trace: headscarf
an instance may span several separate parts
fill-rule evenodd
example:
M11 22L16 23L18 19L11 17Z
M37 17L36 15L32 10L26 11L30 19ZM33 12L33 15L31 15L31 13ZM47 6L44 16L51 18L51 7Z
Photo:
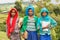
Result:
M13 8L9 11L8 16L6 22L8 31L7 32L8 37L10 37L10 35L14 30L17 18L18 18L18 11L14 8ZM15 10L15 16L14 16L12 21L12 25L10 25L10 21L11 15L12 10Z
M33 12L33 16L34 14L34 7L32 5L28 5L30 6L26 7L26 9L25 13L28 17L29 13L28 12L30 8Z

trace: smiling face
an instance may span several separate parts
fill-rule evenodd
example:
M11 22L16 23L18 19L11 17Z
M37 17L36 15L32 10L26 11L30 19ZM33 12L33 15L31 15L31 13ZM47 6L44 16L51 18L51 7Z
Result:
M43 11L42 16L46 16L47 14L48 13L44 12Z
M12 10L11 12L11 16L14 17L16 13L15 10Z
M28 12L30 17L31 16L33 15L33 12L30 8Z

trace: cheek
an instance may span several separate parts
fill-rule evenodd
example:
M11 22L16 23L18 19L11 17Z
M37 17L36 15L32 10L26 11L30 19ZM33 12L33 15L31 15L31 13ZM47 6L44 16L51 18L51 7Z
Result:
M14 13L10 14L13 16L16 14Z
M41 15L45 16L48 14L44 13Z
M29 14L33 14L33 12L29 12Z
M45 15L47 15L46 12Z
M43 14L42 14L43 16L45 15Z

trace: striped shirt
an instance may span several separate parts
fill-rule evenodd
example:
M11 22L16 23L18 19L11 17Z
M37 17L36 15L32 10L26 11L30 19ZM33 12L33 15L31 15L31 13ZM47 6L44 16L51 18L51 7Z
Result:
M30 19L28 19L27 27L27 31L36 31L35 22L34 18Z

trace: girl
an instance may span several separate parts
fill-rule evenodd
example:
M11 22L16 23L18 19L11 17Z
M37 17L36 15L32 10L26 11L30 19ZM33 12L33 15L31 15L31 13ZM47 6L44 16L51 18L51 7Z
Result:
M57 25L56 21L49 16L48 15L49 12L48 11L46 8L42 8L41 11L41 16L38 20L38 25L40 28L40 40L52 40L51 37L50 29L56 26Z
M19 30L18 23L19 22L18 19L18 11L14 8L9 11L6 23L7 27L7 35L9 39L10 37L10 40L20 40Z
M29 5L26 9L26 16L24 17L23 24L21 31L21 32L27 39L25 40L38 40L37 37L38 39L37 34L37 22L38 18L35 16L34 15L34 7L30 5L30 7ZM25 31L26 34L24 34ZM27 38L26 36L27 34Z

